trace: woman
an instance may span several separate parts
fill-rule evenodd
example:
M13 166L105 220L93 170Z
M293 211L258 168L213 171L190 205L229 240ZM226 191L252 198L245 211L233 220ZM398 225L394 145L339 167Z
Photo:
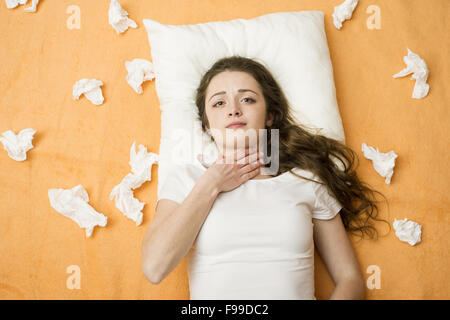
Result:
M314 246L316 247L336 285L330 299L363 299L365 290L361 272L346 231L374 237L376 230L371 224L371 220L378 220L374 214L378 209L374 201L368 198L375 192L359 181L353 166L357 155L349 148L338 141L319 134L312 134L294 122L284 94L268 70L255 60L237 56L220 59L205 73L197 90L196 102L203 127L215 142L219 153L215 162L207 168L197 164L177 166L162 186L154 217L143 241L143 269L145 276L156 285L169 274L186 255L191 299L316 299L314 295ZM237 131L268 129L267 150L271 150L271 129L278 129L278 159L272 156L280 170L271 176L262 174L262 161L269 155L255 152L260 141L251 141ZM241 141L241 147L236 148L234 138ZM223 138L233 132L233 139Z

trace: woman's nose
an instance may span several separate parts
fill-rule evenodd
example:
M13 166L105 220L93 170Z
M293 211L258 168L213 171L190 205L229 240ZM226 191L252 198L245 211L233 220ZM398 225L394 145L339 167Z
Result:
M241 111L239 107L236 103L233 103L230 108L229 114L230 116L235 115L240 115L241 113Z
M238 110L236 110L229 113L230 116L235 115L239 115L242 113Z

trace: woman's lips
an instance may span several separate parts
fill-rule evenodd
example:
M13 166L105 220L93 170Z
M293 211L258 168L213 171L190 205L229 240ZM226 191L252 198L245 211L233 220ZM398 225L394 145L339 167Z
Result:
M239 128L244 126L247 124L232 124L234 125L227 126L227 128L231 128L231 129L235 128Z

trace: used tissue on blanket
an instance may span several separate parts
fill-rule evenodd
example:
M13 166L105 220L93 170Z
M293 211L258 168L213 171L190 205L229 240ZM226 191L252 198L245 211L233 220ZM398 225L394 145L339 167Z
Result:
M24 9L25 12L36 12L37 6L39 2L39 0L32 0L32 2L31 6Z
M334 13L332 14L333 18L333 22L335 26L338 30L342 28L342 22L351 18L354 10L358 3L358 0L345 0L341 5L337 6L334 7Z
M2 137L0 137L0 141L3 143L4 149L8 152L8 156L13 159L17 161L22 161L26 160L26 152L32 148L33 148L32 142L33 136L37 131L32 128L28 128L20 131L17 135L11 130L3 132Z
M412 98L420 99L427 95L429 90L429 86L426 82L428 77L429 71L427 65L423 59L418 55L414 53L407 47L408 55L404 56L404 60L406 67L398 73L392 76L394 78L403 77L408 75L412 73L411 80L415 79L416 80L412 95Z
M362 143L362 150L366 158L372 160L373 165L375 169L381 176L386 178L385 181L386 184L390 184L390 181L393 174L393 169L395 165L395 159L397 158L397 154L393 151L389 151L388 153L380 153L377 147L376 151L373 147L368 146L364 143Z
M77 223L81 229L85 227L86 237L90 237L95 226L105 227L107 223L107 217L93 209L88 203L89 201L89 197L86 191L80 184L71 189L48 189L48 195L51 206L59 213L71 219Z
M137 28L137 24L131 19L127 17L128 15L127 11L124 10L121 6L117 0L111 0L109 10L109 24L115 29L118 34L122 33L128 29L129 27L136 28Z
M9 7L9 9L17 7L19 4L22 5L26 4L27 2L27 0L6 0L6 5L8 9Z
M7 8L14 8L18 6L19 4L22 5L26 4L28 0L6 0L6 4ZM32 0L32 2L31 6L24 9L25 12L36 12L36 9L39 2L39 0Z
M128 83L138 94L142 94L143 92L141 85L145 81L151 80L155 78L155 75L153 69L153 64L145 59L133 59L135 60L125 62L125 65L128 72L126 79Z
M100 86L104 85L101 80L91 79L84 78L76 82L73 87L73 99L78 100L81 94L84 94L86 98L96 105L101 105L104 100Z
M153 164L158 162L158 155L154 153L148 152L145 146L139 144L139 151L137 154L134 141L130 151L130 158L129 165L130 163L132 173L127 174L120 183L114 187L110 195L110 200L115 199L115 205L124 215L136 222L137 226L141 224L143 217L142 210L145 204L134 198L133 190L140 187L145 181L151 181L151 168Z
M407 242L412 246L421 241L421 225L413 221L407 221L407 217L406 219L400 220L395 219L393 223L394 228L396 232L395 233L398 238L402 241Z

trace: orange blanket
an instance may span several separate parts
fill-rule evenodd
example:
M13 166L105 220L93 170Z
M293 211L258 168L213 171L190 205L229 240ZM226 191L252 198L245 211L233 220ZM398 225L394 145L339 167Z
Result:
M118 35L108 23L109 1L78 0L74 9L72 0L40 1L37 13L25 13L23 7L7 9L3 0L0 4L0 133L10 129L16 132L29 127L37 130L25 162L17 162L9 158L5 150L0 149L0 299L190 299L185 260L160 285L153 285L145 279L141 267L141 246L144 235L154 215L158 177L156 165L152 170L152 179L135 192L135 196L146 203L143 224L138 227L121 213L109 198L110 192L129 171L129 150L133 142L145 145L149 152L158 153L160 134L160 109L153 82L144 82L142 95L136 94L126 81L125 61L140 57L151 61L150 50L142 19L149 18L168 24L186 24L254 17L271 12L309 10L322 10L325 14L326 31L333 66L338 102L348 143L360 156L359 173L362 179L387 196L391 207L381 206L380 216L390 222L406 217L423 225L422 243L412 247L397 239L393 230L377 241L351 239L365 279L374 275L369 266L378 266L381 288L366 289L367 299L449 299L449 227L450 201L446 192L450 190L448 169L449 157L449 97L448 88L450 43L448 38L450 2L446 0L421 1L417 0L360 0L352 19L344 22L341 31L334 28L331 13L344 0L260 1L120 0L121 4L139 27ZM91 206L108 217L108 226L95 228L91 239L71 220L57 213L50 205L47 191L51 188L71 188L81 183L89 194ZM424 58L430 70L428 96L421 100L411 99L414 82L407 77L393 80L392 75L404 68L403 58L407 53L406 46ZM393 149L398 155L391 185L386 185L360 151L363 141L385 153ZM72 100L72 85L81 78L96 78L103 81L104 104L97 107L83 97L78 101ZM327 299L333 290L333 284L323 263L316 253L316 298ZM375 4L380 15L380 29L368 29L368 20L373 22L375 11L365 11ZM80 29L71 29L76 18L79 9ZM386 225L380 224L380 234L387 234ZM75 275L80 281L79 288L73 286Z

